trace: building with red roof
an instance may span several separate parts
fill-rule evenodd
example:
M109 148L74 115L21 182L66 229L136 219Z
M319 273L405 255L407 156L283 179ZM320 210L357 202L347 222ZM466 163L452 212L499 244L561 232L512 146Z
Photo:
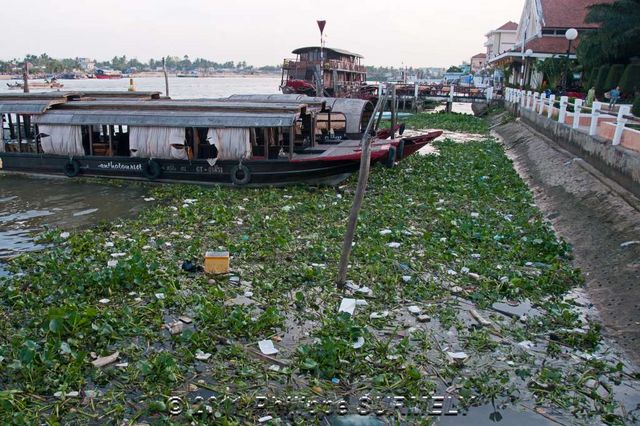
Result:
M589 6L601 3L611 3L616 0L526 0L515 36L515 42L513 48L487 60L489 65L495 67L502 67L511 65L514 71L511 82L538 87L542 84L542 75L536 71L534 65L536 61L552 57L567 56L571 59L576 59L576 49L580 42L581 35L588 31L594 31L599 25L585 22ZM570 42L565 36L567 29L576 29L578 34L577 38Z
M509 21L498 28L490 31L486 34L487 40L484 45L487 49L486 56L488 60L492 59L505 52L512 49L514 47L516 39L516 34L518 27L517 23Z
M486 53L480 53L471 57L470 66L470 70L475 73L480 71L481 70L485 67L486 61L487 56Z

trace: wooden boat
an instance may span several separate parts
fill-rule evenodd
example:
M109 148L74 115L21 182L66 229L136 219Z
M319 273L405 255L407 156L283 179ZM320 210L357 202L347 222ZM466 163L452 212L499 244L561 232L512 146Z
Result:
M95 78L98 79L118 79L123 78L121 71L97 69L95 73Z
M74 176L102 176L118 178L154 180L164 182L193 182L242 186L277 185L304 183L323 184L336 184L358 169L361 158L359 141L344 131L344 138L335 144L322 144L323 131L318 126L323 114L331 114L325 101L295 102L256 102L227 100L217 101L205 100L183 101L159 99L156 93L147 98L136 92L112 93L76 93L52 92L40 94L0 95L0 113L6 114L11 137L2 143L0 167L3 171ZM371 152L372 163L387 158L392 145L390 141L376 141ZM333 123L346 124L344 120L337 120ZM361 120L356 127L362 132Z
M310 96L323 96L341 98L350 98L374 100L371 92L367 90L366 79L366 69L361 63L362 56L342 49L313 46L296 49L292 53L296 55L296 59L285 59L283 63L280 88L283 94L302 94ZM318 92L320 86L322 93Z
M60 88L64 87L64 84L60 83L54 79L50 81L46 80L44 82L30 81L29 86L30 89L37 89L56 88ZM18 82L13 84L7 83L8 88L12 90L21 90L25 87L23 83Z

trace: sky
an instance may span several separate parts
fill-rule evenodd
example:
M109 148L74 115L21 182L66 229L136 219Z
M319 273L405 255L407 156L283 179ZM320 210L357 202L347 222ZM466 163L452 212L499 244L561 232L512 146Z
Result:
M476 53L484 52L485 34L510 20L518 22L525 0L369 0L365 1L323 0L318 2L267 0L31 0L26 3L4 0L0 15L8 19L0 19L0 29L4 35L0 55L0 59L21 58L26 54L46 53L53 57L87 57L104 60L123 55L143 61L168 55L208 58L217 62L242 61L258 66L280 64L283 58L295 57L290 53L295 48L319 44L318 18L328 21L325 29L326 45L363 54L365 65L385 66L444 67L467 61Z

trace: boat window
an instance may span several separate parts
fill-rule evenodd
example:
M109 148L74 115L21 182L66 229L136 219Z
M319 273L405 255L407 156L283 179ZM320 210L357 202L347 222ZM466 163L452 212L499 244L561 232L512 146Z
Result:
M335 139L341 139L345 136L347 124L346 117L343 113L325 113L327 112L318 114L317 121L316 134L320 136L320 140Z
M38 137L38 126L33 124L29 115L15 114L7 113L6 115L2 114L2 120L1 143L3 151L12 152L39 152Z

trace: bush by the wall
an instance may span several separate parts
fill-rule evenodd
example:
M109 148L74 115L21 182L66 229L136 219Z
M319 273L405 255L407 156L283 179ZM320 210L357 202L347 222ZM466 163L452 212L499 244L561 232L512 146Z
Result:
M640 64L631 64L626 67L624 72L620 80L619 84L623 95L630 96L634 96L636 92L640 91Z
M624 65L620 64L613 64L609 70L606 80L604 90L608 91L618 86L623 73L624 73Z
M637 117L640 117L640 95L637 95L633 103L631 112L633 112L631 113Z
M601 97L606 89L605 90L605 85L608 74L610 69L609 65L603 65L599 68L595 82L595 86L598 97Z

